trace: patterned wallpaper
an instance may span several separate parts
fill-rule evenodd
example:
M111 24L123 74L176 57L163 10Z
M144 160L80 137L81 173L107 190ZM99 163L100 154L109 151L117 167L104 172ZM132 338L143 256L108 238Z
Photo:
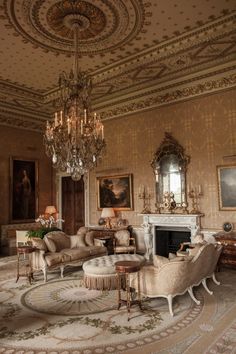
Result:
M187 184L202 186L203 195L200 201L200 209L205 215L202 219L202 229L221 229L223 222L228 221L236 223L236 211L219 211L216 165L236 164L236 89L227 91L207 96L132 115L105 121L105 136L107 144L106 154L102 161L94 172L90 174L90 224L97 224L101 212L97 211L96 176L104 176L133 173L133 186L134 210L122 212L122 217L128 220L131 225L138 226L142 223L142 217L138 215L142 208L142 201L138 197L138 188L141 183L150 188L154 197L155 184L153 172L150 165L153 154L163 140L165 131L170 132L185 149L185 151L191 158L187 173ZM156 203L152 197L152 213L155 209L154 203ZM230 159L223 157L235 154L235 158ZM192 206L189 201L189 211Z

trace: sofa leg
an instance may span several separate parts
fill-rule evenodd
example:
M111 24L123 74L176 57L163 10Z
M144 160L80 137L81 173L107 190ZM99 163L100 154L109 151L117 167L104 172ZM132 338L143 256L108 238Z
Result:
M174 317L172 306L172 299L173 299L172 295L168 295L167 297L169 309L169 311L172 317L173 315Z
M212 278L215 284L220 285L220 283L217 279L216 280L215 273L213 273Z
M192 300L198 305L200 305L200 301L196 298L193 292L193 290L191 286L188 290L188 292Z
M61 278L65 277L64 276L63 271L64 273L64 265L62 265L60 266L61 274Z
M206 279L204 279L203 278L202 283L206 291L211 295L213 294L213 292L209 290L208 285L207 287Z

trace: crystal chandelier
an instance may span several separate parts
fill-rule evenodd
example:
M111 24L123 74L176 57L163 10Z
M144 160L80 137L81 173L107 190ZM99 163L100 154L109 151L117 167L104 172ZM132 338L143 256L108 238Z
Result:
M104 133L104 128L99 115L91 112L90 105L90 101L92 86L91 78L79 69L78 62L78 50L79 32L81 28L81 22L78 15L69 15L74 34L75 50L74 67L68 76L64 71L59 75L60 103L60 109L55 114L54 119L50 124L47 120L44 142L46 150L46 154L52 159L53 167L63 172L67 172L76 182L83 175L96 166L98 160L101 156L105 146Z

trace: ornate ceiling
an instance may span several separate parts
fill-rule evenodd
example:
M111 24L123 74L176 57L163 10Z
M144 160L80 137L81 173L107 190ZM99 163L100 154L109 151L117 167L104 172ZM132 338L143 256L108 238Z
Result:
M80 57L79 62L81 69L89 72L93 77L93 107L106 119L150 108L236 86L236 0L76 0L0 0L0 39L1 43L0 56L0 124L13 125L24 129L41 130L53 110L53 104L58 95L57 86L59 73L63 71L69 72L73 64L73 35L71 24L74 15L81 22L80 39Z

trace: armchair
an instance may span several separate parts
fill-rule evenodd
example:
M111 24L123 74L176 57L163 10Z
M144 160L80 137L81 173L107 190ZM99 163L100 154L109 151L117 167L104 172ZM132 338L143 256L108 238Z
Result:
M135 255L136 251L136 245L135 238L133 237L131 237L130 232L127 230L120 230L116 232L115 232L114 236L113 241L114 254L121 253L128 253L133 252Z

